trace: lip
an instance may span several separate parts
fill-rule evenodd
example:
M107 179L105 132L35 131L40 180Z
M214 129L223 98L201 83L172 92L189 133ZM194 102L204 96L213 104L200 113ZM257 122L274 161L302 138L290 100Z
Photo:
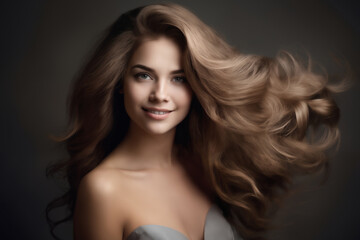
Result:
M156 120L163 120L167 118L173 110L170 110L162 108L144 107L142 107L143 110L146 114L149 117Z

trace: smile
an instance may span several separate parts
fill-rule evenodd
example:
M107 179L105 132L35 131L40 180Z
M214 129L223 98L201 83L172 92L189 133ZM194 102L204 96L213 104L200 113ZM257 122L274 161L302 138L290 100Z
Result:
M158 111L153 111L149 110L147 111L154 114L163 115L167 113L168 113L170 112Z
M150 118L157 120L162 120L167 118L172 111L170 110L165 109L147 108L142 108Z

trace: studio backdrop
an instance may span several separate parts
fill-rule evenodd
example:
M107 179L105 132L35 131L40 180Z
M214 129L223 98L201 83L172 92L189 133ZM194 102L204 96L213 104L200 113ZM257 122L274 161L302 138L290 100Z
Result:
M63 147L52 141L49 136L63 134L67 122L66 111L67 98L72 81L107 27L122 13L133 8L160 1L82 0L73 1L63 0L44 1L40 0L24 1L1 2L1 101L0 183L1 187L0 209L1 223L0 239L25 239L30 240L51 239L45 217L45 207L48 202L62 193L64 186L61 182L45 178L45 169L52 162L67 157ZM359 130L360 121L359 100L360 26L359 11L354 1L326 0L280 0L276 1L258 0L209 0L197 1L174 1L188 8L241 52L273 57L282 49L295 53L305 59L310 55L313 62L326 68L331 79L348 74L353 80L352 87L346 92L337 96L341 112L341 142L337 154L331 156L329 172L325 182L322 173L309 177L296 177L292 190L273 220L274 227L269 233L269 239L316 240L343 239L360 239L360 230L358 222L360 197ZM72 226L70 222L57 227L56 233L64 239L72 239ZM346 70L349 65L351 71ZM63 212L57 211L55 215Z

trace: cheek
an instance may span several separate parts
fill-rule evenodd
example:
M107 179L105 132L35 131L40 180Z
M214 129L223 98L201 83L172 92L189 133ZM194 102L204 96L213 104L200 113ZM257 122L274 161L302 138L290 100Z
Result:
M138 84L128 84L124 86L124 100L126 105L135 105L141 103L146 96L146 89L137 85Z
M188 109L190 107L192 99L192 95L193 95L192 91L189 87L185 87L182 89L178 89L175 95L176 97L176 101L177 105L182 107L183 108Z
M133 119L134 116L136 116L136 109L140 101L140 98L139 93L136 88L136 87L130 84L124 84L124 105L126 112L131 119Z

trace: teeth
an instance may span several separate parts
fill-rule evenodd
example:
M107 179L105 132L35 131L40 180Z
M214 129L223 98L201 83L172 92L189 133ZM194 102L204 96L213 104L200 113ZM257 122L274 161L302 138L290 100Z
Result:
M149 112L155 114L159 115L163 115L167 113L168 112L158 111L153 111L149 110Z

